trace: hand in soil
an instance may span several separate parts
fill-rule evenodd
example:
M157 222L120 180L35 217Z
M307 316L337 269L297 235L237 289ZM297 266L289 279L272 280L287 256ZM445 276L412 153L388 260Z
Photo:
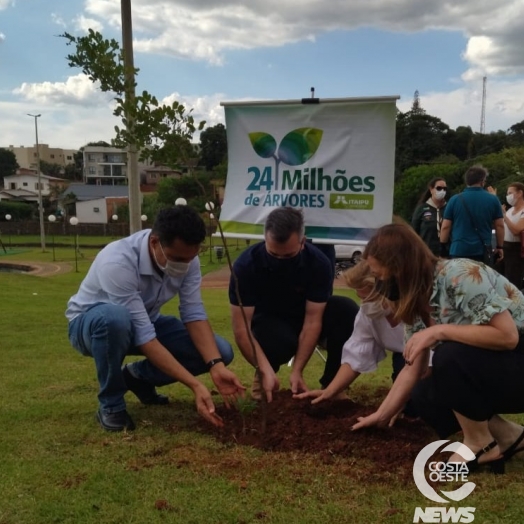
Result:
M194 390L196 407L198 412L202 417L215 426L222 427L224 424L222 418L216 414L214 404L212 400L211 395L207 388L202 384L201 384L196 388Z
M357 420L358 422L351 427L352 431L358 430L363 428L375 426L380 427L385 427L391 424L391 419L387 420L383 419L378 413L378 410L370 415L363 417L358 417ZM398 414L397 414L392 418L396 418Z
M317 404L323 401L328 400L332 397L328 390L322 390L316 389L318 390L311 390L298 394L293 394L293 398L298 400L309 399L313 399L311 404Z
M307 392L309 389L306 384L304 380L301 372L293 370L290 376L290 382L291 390L293 394L299 394L303 392Z
M246 388L241 383L237 376L223 365L217 364L212 368L210 373L213 381L224 401L225 406L229 408L230 404L234 404L239 398L243 398Z

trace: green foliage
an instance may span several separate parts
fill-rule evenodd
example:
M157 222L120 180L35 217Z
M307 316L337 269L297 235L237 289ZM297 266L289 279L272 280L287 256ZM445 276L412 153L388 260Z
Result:
M394 214L400 216L410 222L411 218L419 200L425 191L430 180L435 177L441 177L447 181L450 188L451 186L448 180L454 177L455 173L461 170L462 164L445 165L447 164L436 164L434 165L424 165L410 168L404 172L400 180L396 182L394 196Z
M201 145L200 157L201 165L205 166L207 170L211 170L220 164L227 162L227 135L225 126L220 123L214 126L206 128L200 135L200 147Z
M0 186L3 187L3 178L7 176L11 176L15 174L19 166L16 159L16 155L11 151L4 148L0 148Z
M44 160L40 160L40 167L41 173L45 175L58 178L62 178L62 173L63 167L56 163L50 163Z
M75 45L75 52L67 56L70 67L79 67L93 82L97 82L103 92L113 93L116 104L114 115L121 118L123 127L115 126L116 135L112 143L117 147L124 147L130 144L136 147L140 152L140 159L155 161L159 158L181 157L179 150L168 154L166 149L172 148L177 149L183 142L173 139L174 136L190 141L195 131L203 129L205 122L195 123L192 114L183 105L176 101L169 105L160 105L156 97L145 91L135 95L131 94L137 84L129 85L126 79L126 71L122 51L117 41L104 39L100 33L89 29L88 36L76 37L66 33L61 36L67 40L67 45ZM133 68L133 77L140 70Z
M396 125L396 173L398 177L405 169L428 162L440 155L447 153L447 149L446 145L449 126L436 117L426 114L421 108L403 113L399 111L397 114Z
M178 179L170 178L165 178L159 181L157 186L158 202L161 206L172 206L178 197L182 197L186 199L189 205L200 211L204 211L205 202L209 200L212 193L212 188L209 175L200 173L192 177L184 176Z
M20 202L13 202L4 200L0 200L0 220L5 222L5 215L7 214L11 215L13 221L30 220L35 212L35 208L32 204Z

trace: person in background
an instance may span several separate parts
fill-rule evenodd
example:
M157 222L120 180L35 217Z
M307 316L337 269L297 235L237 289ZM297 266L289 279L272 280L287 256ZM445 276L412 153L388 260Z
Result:
M510 282L520 289L523 289L524 269L524 260L521 256L521 240L520 235L524 228L524 183L516 182L509 185L507 189L506 201L512 207L506 211L506 205L502 205L504 218L504 275Z
M72 346L83 355L94 357L100 387L98 397L100 407L96 416L102 428L108 431L134 430L135 425L126 409L124 394L130 389L143 404L168 404L168 397L158 394L155 387L179 381L193 391L198 413L214 425L221 426L223 422L216 414L210 391L195 376L208 372L227 406L242 395L245 389L235 374L225 367L233 360L232 346L225 339L213 334L200 295L201 275L198 254L206 234L204 222L195 210L187 206L176 206L159 212L152 229L145 229L120 240L111 243L100 251L92 264L77 293L68 302L66 316L69 322L69 339ZM160 314L161 307L178 294L180 318ZM142 355L147 358L121 367L126 355Z
M377 282L376 291L390 298L395 297L395 319L406 324L404 358L406 363L386 398L376 412L366 417L360 417L353 430L369 426L386 426L408 399L412 402L419 416L432 426L442 439L462 429L464 443L476 456L465 464L470 472L486 466L495 473L503 473L506 460L523 449L524 431L522 427L501 417L498 413L524 413L524 295L503 276L488 266L468 259L443 260L436 258L411 228L403 224L391 224L380 228L367 245L364 255ZM454 463L465 463L465 458L455 452L448 461ZM431 348L433 352L431 373L427 376Z
M292 392L297 393L309 390L303 378L303 371L320 340L325 341L327 359L323 375L320 380L322 387L327 387L339 370L343 345L352 333L354 320L359 310L357 303L346 297L332 295L334 270L332 262L314 245L306 241L304 217L301 210L282 206L270 212L266 220L264 230L264 242L257 243L244 251L234 263L229 290L233 331L236 343L247 361L256 369L252 389L252 398L261 399L264 393L268 402L272 402L272 393L280 388L277 373L281 365L293 359L290 382ZM253 353L251 342L255 345L256 357Z
M479 165L471 166L466 172L464 179L467 186L462 193L452 196L444 211L444 218L440 234L441 250L440 254L452 258L469 258L480 262L484 262L486 249L491 251L492 241L492 229L495 229L496 241L496 246L493 253L496 260L500 262L503 258L504 223L501 204L496 196L484 189L488 173L486 169ZM448 250L448 243L451 237L451 242Z
M313 404L334 398L338 398L361 374L375 371L380 363L386 356L387 349L392 352L393 373L392 380L394 381L404 366L404 360L402 354L404 347L404 327L402 323L395 320L392 308L394 304L375 292L375 280L366 261L362 261L343 273L348 287L355 289L357 295L361 300L360 310L356 316L353 333L343 346L341 364L337 375L325 389L317 389L295 395L297 399L311 398Z
M446 181L442 178L436 177L431 179L425 192L420 199L413 215L412 220L412 226L425 243L436 256L440 255L441 248L440 241L440 234L444 210L446 205L447 187Z

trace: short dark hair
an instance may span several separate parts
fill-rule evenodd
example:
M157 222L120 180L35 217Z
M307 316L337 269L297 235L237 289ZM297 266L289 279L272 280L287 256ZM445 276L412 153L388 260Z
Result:
M467 170L464 176L464 179L467 186L470 186L478 184L484 181L488 175L488 170L481 165L474 165Z
M292 234L297 233L301 239L305 232L305 227L303 214L301 210L288 207L281 207L270 212L266 220L264 230L265 234L269 233L274 240L279 243L283 243L290 239Z
M173 207L160 210L157 216L152 229L152 233L158 236L161 245L168 246L172 244L176 238L182 240L185 244L192 245L202 244L206 236L206 228L203 220L196 210L188 206L177 205Z

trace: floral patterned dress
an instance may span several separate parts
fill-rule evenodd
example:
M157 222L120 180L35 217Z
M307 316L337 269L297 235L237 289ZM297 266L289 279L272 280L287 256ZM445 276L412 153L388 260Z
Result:
M482 263L463 258L446 260L439 260L435 268L435 276L430 303L432 310L431 316L436 324L479 325L487 325L495 314L508 310L516 323L520 335L524 335L524 296L517 287L510 283L504 276ZM426 328L420 317L414 324L405 326L405 342L415 333Z

